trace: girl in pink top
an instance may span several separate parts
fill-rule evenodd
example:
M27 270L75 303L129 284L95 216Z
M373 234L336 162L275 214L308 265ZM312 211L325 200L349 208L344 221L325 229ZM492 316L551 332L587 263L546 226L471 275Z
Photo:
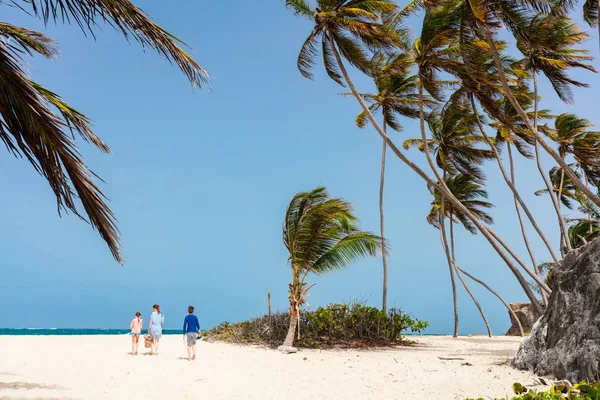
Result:
M142 327L142 321L140 312L136 312L135 317L131 322L130 325L132 340L132 355L138 355L139 342L139 338L141 333Z

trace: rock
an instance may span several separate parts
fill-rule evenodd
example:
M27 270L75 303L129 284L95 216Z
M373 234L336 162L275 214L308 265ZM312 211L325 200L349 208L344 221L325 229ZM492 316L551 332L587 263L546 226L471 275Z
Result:
M289 354L293 353L297 353L297 349L295 347L287 346L283 346L283 345L278 347L278 351L282 352L283 353Z
M513 366L520 369L528 369L539 375L552 375L560 379L567 379L572 382L578 382L585 379L590 380L598 380L600 353L600 240L596 239L590 243L568 253L564 260L552 272L553 291L549 299L549 306L546 312L534 325L529 336L522 342L513 362Z
M517 302L508 304L515 313L519 319L523 328L523 332L530 332L536 320L533 308L531 303L524 303ZM505 335L510 336L520 336L520 331L518 325L513 316L509 311L509 315L511 322L511 326Z

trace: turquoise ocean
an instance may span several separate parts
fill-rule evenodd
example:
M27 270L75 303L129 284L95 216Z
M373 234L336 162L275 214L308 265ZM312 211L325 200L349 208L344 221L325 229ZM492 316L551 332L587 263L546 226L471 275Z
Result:
M77 329L55 328L0 328L0 336L4 335L15 336L58 336L81 335L124 335L129 334L130 330L128 329ZM165 330L163 334L181 334L181 330Z

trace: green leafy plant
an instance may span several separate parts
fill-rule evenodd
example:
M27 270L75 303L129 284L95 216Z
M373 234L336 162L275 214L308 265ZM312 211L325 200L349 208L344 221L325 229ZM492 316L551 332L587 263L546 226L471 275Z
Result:
M408 343L403 335L405 331L420 332L428 327L428 322L419 320L405 313L400 308L390 308L385 312L377 308L358 303L351 304L330 304L324 307L320 307L313 311L305 311L300 314L300 338L296 342L296 346L308 348L319 348L337 346L353 347L395 345ZM247 321L233 323L225 322L209 330L206 334L207 340L244 344L258 344L272 346L277 346L286 335L289 324L289 313L275 313L271 317L267 316L260 317Z
M528 389L520 383L513 383L513 392L517 395L511 398L511 400L596 400L600 399L600 383L596 382L589 383L584 381L576 384L572 387L568 387L564 384L558 384L551 387L548 391L538 392ZM508 398L503 398L501 399L494 399L497 400L508 400ZM483 398L479 398L476 400L483 400ZM464 399L467 400L475 400L473 399Z

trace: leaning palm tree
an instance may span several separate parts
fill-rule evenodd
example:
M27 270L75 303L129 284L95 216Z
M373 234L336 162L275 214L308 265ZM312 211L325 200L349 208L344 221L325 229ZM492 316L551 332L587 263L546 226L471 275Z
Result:
M431 114L428 120L429 129L432 135L427 141L427 147L435 158L436 164L442 171L442 177L447 184L454 181L447 181L447 173L454 174L459 172L464 176L469 176L480 181L485 178L479 166L483 165L484 161L493 157L493 153L489 150L478 148L477 144L484 142L484 137L475 134L476 125L475 120L470 108L456 99L451 99L442 109ZM455 269L450 261L449 268L453 295L454 309L454 337L458 336L458 326L459 322L455 275ZM422 138L413 138L405 140L402 146L406 149L416 146L423 152L425 148ZM456 195L452 187L448 186L451 192ZM443 206L446 201L440 200Z
M283 228L283 241L289 253L289 262L292 272L292 281L289 285L290 315L289 329L281 350L288 350L293 345L295 329L299 324L300 309L306 302L305 298L310 288L305 280L309 274L321 275L346 267L361 257L374 256L383 251L381 236L358 230L358 222L349 203L340 198L331 198L323 186L312 191L297 193L290 203L286 212Z
M28 72L26 55L38 54L49 59L55 58L57 54L56 43L45 34L0 21L0 139L15 156L26 158L47 181L57 199L59 213L70 211L83 219L86 214L93 228L97 229L117 261L122 262L119 236L115 217L107 204L107 199L93 179L95 175L88 169L74 139L75 133L107 154L111 149L91 130L91 122L88 117L62 100L60 96L30 79ZM98 23L104 21L118 30L128 39L133 39L145 47L152 48L179 67L193 84L200 87L207 84L208 74L180 46L183 42L153 22L147 15L128 0L11 0L10 3L31 15L43 19L45 23L74 21L85 31L93 33ZM76 204L78 199L85 213L79 211ZM0 7L11 6L6 2L0 1Z
M447 202L443 194L430 186L430 190L434 198L430 212L427 217L427 221L432 225L440 229L440 236L443 249L445 252L449 264L456 274L478 309L487 328L489 336L492 336L491 330L485 314L478 301L462 277L456 260L454 240L454 223L460 223L469 232L476 234L477 228L461 211L456 209L451 203ZM485 210L494 206L485 200L487 193L482 186L465 175L457 174L446 179L446 185L461 202L461 203L481 220L488 224L493 223L493 219ZM447 218L449 222L450 232L450 239L449 241L446 233L445 224Z
M362 94L363 98L370 103L370 110L373 115L381 111L383 132L387 135L387 126L398 132L403 129L398 117L413 118L418 118L417 77L410 72L411 68L414 62L408 54L404 53L388 57L383 54L377 53L371 61L371 69L377 91L375 94ZM380 231L381 238L385 241L384 194L387 143L383 139L379 195ZM387 307L388 275L387 256L385 251L382 255L383 271L382 311L386 311ZM358 114L356 121L357 126L363 128L367 126L368 120L367 114L363 111Z

